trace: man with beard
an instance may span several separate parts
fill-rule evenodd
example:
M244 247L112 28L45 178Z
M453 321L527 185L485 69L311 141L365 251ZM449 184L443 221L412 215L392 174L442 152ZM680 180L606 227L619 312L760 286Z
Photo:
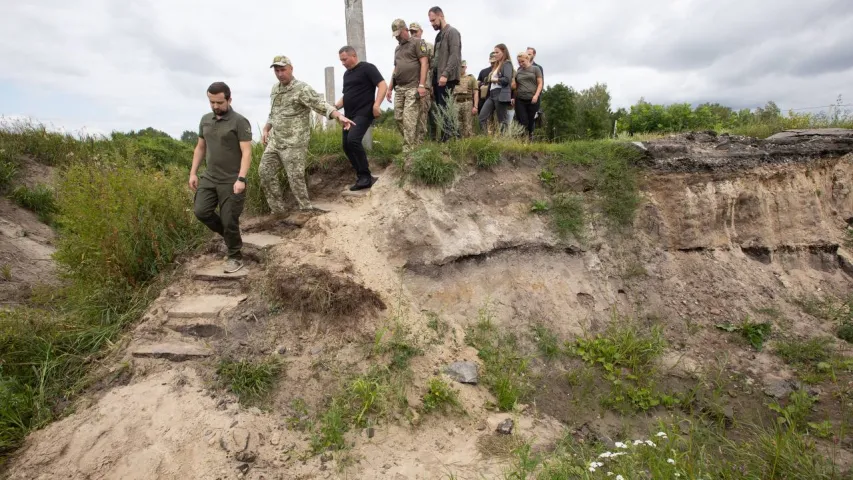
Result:
M226 83L216 82L209 86L207 94L212 112L204 115L200 121L197 144L195 148L189 178L189 187L194 193L194 215L211 230L222 236L227 247L228 255L224 269L224 273L234 273L242 268L242 240L240 232L239 219L245 202L246 178L251 162L251 147L252 133L249 121L231 108L231 91ZM203 157L206 161L206 169L200 178L197 174Z
M433 73L433 85L436 107L446 111L448 101L449 94L459 82L461 69L461 35L458 30L447 23L442 8L435 6L428 11L429 22L438 33L435 40L435 67ZM442 129L441 141L445 142L451 137L458 137L458 132L453 131L452 122L445 118L443 124L438 126Z

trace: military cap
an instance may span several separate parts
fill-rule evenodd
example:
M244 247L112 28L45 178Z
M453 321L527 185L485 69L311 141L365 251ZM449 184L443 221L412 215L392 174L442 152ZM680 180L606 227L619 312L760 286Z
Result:
M461 66L464 67L468 66L467 65L467 61L466 60L462 60L461 62Z
M283 67L292 65L291 61L290 60L287 56L281 55L277 55L279 56L275 56L270 67L279 66Z
M392 23L392 37L398 37L402 31L407 30L406 23L404 20L397 18Z
M415 22L412 22L409 26L409 30L412 31L414 31L423 30L419 23Z

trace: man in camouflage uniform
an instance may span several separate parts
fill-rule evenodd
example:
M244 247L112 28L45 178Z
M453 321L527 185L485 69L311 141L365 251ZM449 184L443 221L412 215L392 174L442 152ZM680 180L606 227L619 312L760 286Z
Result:
M435 66L434 44L424 40L427 50L428 65L426 82L424 83L427 94L422 99L422 104L420 118L418 124L418 138L423 138L429 133L429 139L433 139L434 135L434 119L430 112L432 107L433 101L432 82L433 84L432 71ZM414 22L409 25L410 34L419 40L422 40L423 30L419 23Z
M479 96L479 92L477 80L473 75L467 74L467 63L464 59L461 63L460 83L453 89L453 94L458 110L458 115L462 139L473 136L473 119L472 115L476 115L478 111Z
M262 140L266 147L259 166L259 176L268 203L273 214L283 214L286 209L279 173L283 167L287 175L289 186L301 210L318 210L310 203L305 178L305 167L310 136L310 118L312 110L329 119L336 119L345 129L349 129L353 122L338 112L335 107L325 102L321 96L307 84L294 78L291 61L285 56L276 56L271 65L278 80L271 90L271 107L269 117L263 129Z
M394 71L386 100L391 101L392 88L395 94L394 101L394 115L396 123L404 139L403 151L407 154L423 139L418 134L418 124L420 120L423 99L427 93L425 86L428 67L427 47L425 42L412 36L405 23L402 19L396 19L392 24L392 33L399 43L395 50L394 65Z

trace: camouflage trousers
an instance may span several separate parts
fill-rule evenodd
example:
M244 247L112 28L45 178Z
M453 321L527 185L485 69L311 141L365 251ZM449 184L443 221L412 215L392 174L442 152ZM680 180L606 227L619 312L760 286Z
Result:
M427 137L428 131L429 113L433 103L431 90L427 88L427 93L421 100L421 111L419 117L417 131L417 137L422 140Z
M473 136L473 117L472 111L473 107L472 98L462 99L457 98L456 103L458 111L458 117L462 138L468 138Z
M305 177L306 163L308 146L300 146L280 147L270 140L261 159L259 170L260 181L270 208L273 214L283 213L287 209L284 199L284 192L280 178L281 168L285 170L290 188L298 204L300 209L311 209L312 205L309 199Z
M394 111L394 115L397 126L401 133L404 139L403 146L404 153L412 150L416 145L420 144L423 137L419 135L419 125L421 118L421 113L423 104L416 87L395 87Z

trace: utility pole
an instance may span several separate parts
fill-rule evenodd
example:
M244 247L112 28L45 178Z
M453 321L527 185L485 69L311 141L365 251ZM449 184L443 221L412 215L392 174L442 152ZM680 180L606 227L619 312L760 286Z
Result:
M347 44L355 49L360 61L367 61L364 27L363 6L362 0L345 0L345 10L346 26ZM372 126L366 133L363 139L363 144L366 150L372 149Z
M330 66L325 68L325 98L328 104L334 105L337 100L335 96L335 88L334 67ZM327 127L332 124L329 122L325 122Z

